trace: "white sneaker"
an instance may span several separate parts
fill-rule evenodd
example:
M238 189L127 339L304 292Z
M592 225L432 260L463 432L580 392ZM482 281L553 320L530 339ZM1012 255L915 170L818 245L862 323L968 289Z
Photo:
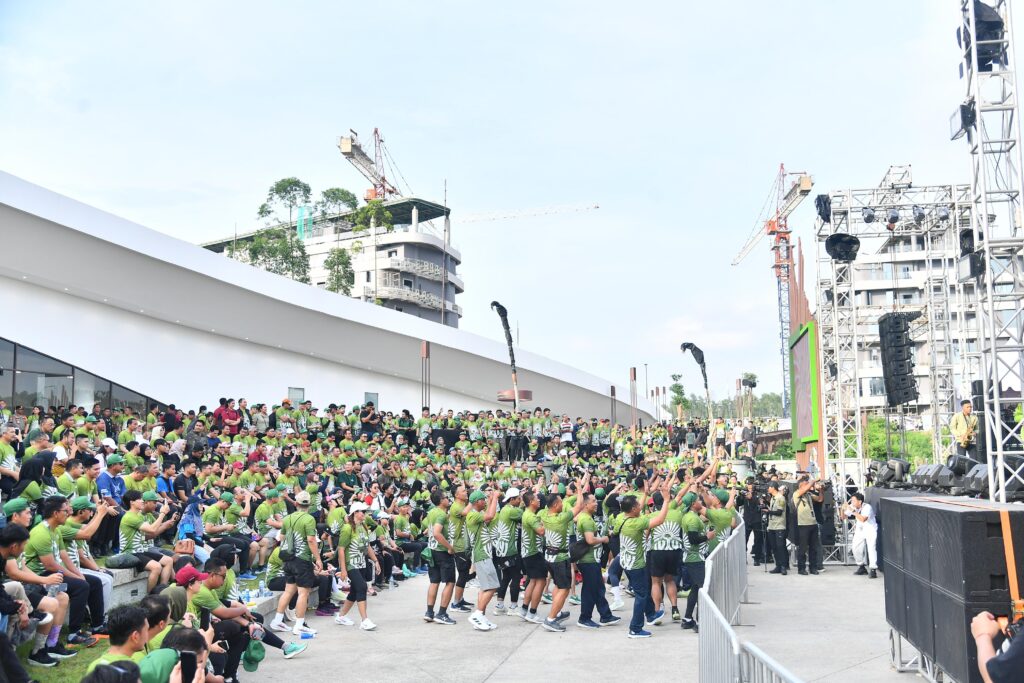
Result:
M269 627L272 631L283 632L289 632L293 629L290 626L282 622L271 622Z
M624 606L624 602L620 599L616 599L610 604L609 609L612 611L616 611L621 610Z
M305 625L300 626L296 625L291 631L294 636L300 636L306 634L316 635L317 631L314 629Z
M486 621L483 616L479 611L474 611L468 619L468 620L475 630L486 631L492 630Z
M376 629L376 625L369 619L363 619L360 625L360 629L366 631L371 631Z
M513 604L507 607L505 614L508 616L520 616L520 609L517 605Z
M350 626L354 625L354 621L350 618L344 615L337 615L334 620L336 624L346 626Z
M505 612L506 608L505 604L502 602L498 602L495 607L495 615L499 615Z
M482 617L484 622L489 626L491 630L497 629L498 625L492 622L483 615Z
M285 615L285 620L295 622L297 617L293 609L287 607L284 613Z

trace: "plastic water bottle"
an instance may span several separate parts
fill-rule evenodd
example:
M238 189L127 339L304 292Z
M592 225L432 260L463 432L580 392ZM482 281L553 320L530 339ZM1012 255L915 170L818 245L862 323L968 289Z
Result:
M248 604L250 601L250 591L247 589L245 589L242 594L242 600L243 604Z
M259 580L258 594L260 598L269 596L267 589L266 584L264 580Z

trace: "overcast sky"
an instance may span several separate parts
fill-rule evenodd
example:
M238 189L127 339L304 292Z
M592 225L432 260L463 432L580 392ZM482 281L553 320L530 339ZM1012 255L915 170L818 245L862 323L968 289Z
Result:
M650 387L669 384L672 372L682 372L688 390L699 390L699 372L678 346L688 340L705 348L713 393L726 396L742 371L755 372L769 391L782 387L775 286L766 242L736 268L729 265L752 229L780 162L814 175L816 192L876 185L890 164L912 164L917 183L969 182L966 142L948 140L948 116L965 95L957 75L959 3L952 0L863 0L840 2L404 2L130 2L0 2L0 169L176 237L198 243L254 227L256 210L274 180L295 175L319 190L340 185L362 195L368 183L340 156L335 139L353 128L366 140L377 126L414 193L440 202L446 179L455 243L464 255L463 329L500 339L500 324L487 304L500 299L519 328L522 347L625 384L629 367L649 364ZM460 215L595 203L600 210L459 225ZM812 200L789 221L812 258L807 277L813 281Z

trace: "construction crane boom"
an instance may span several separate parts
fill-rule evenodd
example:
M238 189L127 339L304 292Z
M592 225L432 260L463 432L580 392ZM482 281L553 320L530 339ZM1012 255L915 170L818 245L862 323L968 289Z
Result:
M788 417L790 404L789 383L788 345L790 334L790 301L789 297L790 275L793 263L790 241L790 233L787 223L788 217L810 193L814 181L807 173L787 173L784 164L780 164L778 173L750 236L732 263L736 267L758 244L766 234L771 240L770 248L773 254L773 270L776 278L779 315L779 342L783 373L782 397L783 401L783 417Z
M374 138L375 158L371 159L362 148L356 132L350 129L351 136L339 137L338 146L343 156L368 180L372 183L373 187L366 192L364 198L368 201L375 199L385 200L390 196L401 196L399 190L390 183L384 173L383 167L384 141L378 129L374 128Z

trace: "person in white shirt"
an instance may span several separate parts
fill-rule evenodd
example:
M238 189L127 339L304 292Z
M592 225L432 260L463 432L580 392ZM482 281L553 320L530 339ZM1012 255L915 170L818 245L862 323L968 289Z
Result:
M738 419L732 428L732 450L731 455L734 460L739 457L740 448L744 440L743 437L743 428Z
M877 523L874 511L871 505L864 502L864 494L856 491L851 497L844 508L846 516L854 518L856 522L853 540L853 550L854 558L858 565L856 575L868 574L873 579L877 578Z

